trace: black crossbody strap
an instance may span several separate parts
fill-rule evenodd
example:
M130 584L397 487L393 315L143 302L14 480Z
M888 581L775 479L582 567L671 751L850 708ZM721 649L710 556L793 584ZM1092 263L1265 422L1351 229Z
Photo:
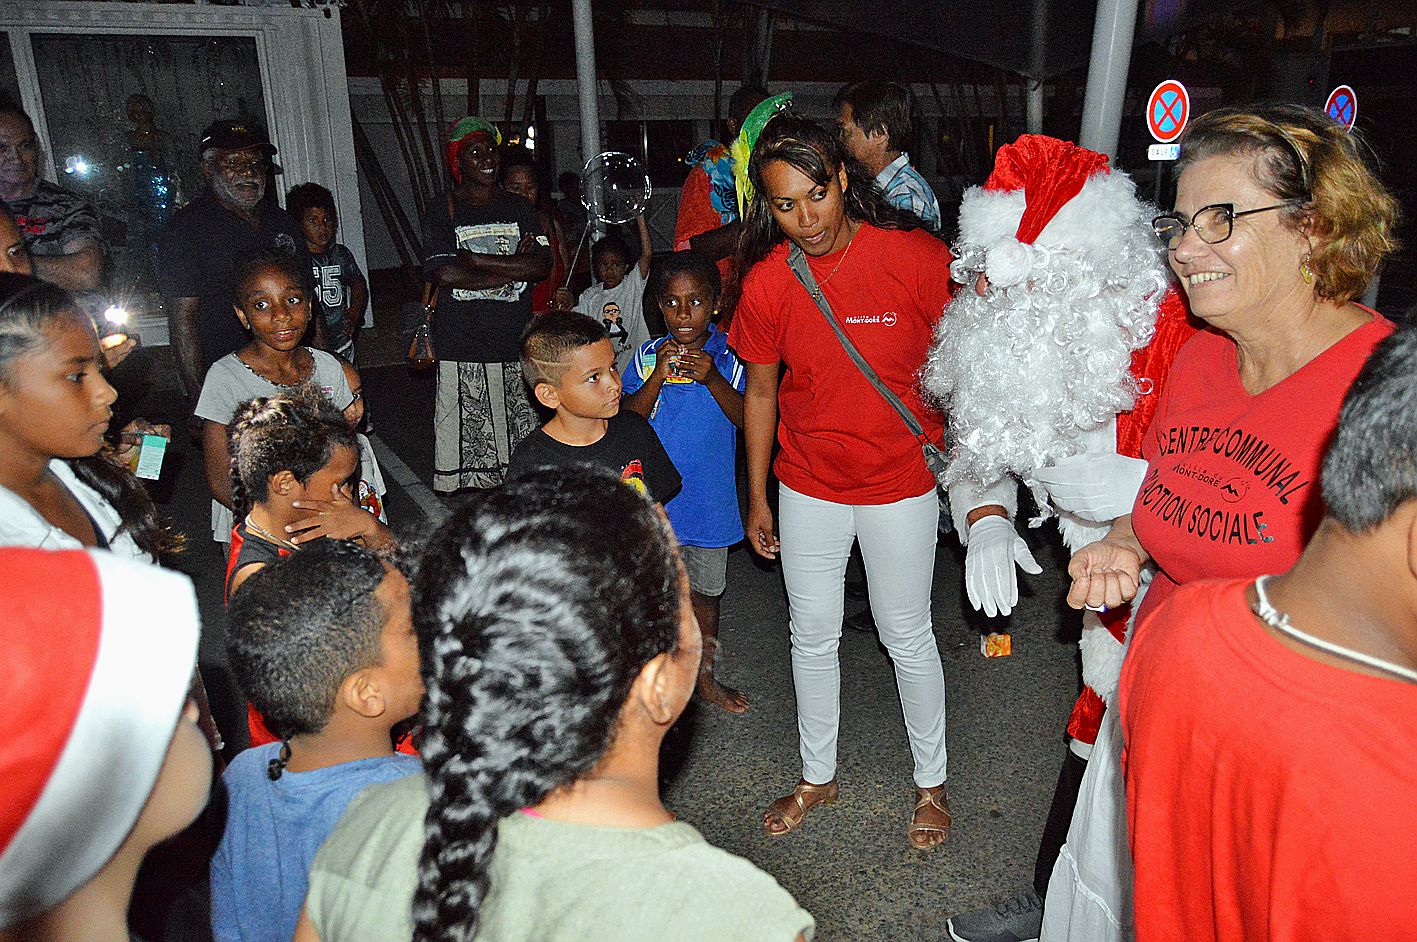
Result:
M845 352L865 377L883 398L897 413L921 446L927 465L937 478L942 480L946 462L944 454L929 439L919 421L903 402L885 383L848 337L813 276L805 255L795 243L789 249L787 262L797 279L807 291L832 328Z

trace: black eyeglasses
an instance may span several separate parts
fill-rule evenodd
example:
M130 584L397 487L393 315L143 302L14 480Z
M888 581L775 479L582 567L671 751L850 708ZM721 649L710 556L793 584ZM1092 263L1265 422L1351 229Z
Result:
M1182 214L1172 212L1159 215L1152 220L1152 226L1157 236L1167 248L1173 250L1177 248L1188 229L1194 229L1199 238L1207 244L1219 244L1232 237L1234 220L1247 216L1297 205L1294 201L1286 201L1259 208L1236 212L1232 203L1213 204L1201 208L1187 221Z

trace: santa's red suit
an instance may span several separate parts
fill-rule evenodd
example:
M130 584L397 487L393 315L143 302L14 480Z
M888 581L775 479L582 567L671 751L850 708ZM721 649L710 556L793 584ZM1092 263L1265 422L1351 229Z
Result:
M1129 457L1140 458L1141 442L1149 425L1179 347L1198 329L1189 314L1182 295L1172 289L1166 295L1160 307L1152 341L1145 348L1134 353L1130 372L1143 392L1132 409L1118 415L1116 423L1116 452ZM1067 733L1074 743L1090 746L1095 742L1104 711L1116 690L1134 605L1130 604L1084 619L1084 636L1080 642L1084 672L1084 687L1067 722Z

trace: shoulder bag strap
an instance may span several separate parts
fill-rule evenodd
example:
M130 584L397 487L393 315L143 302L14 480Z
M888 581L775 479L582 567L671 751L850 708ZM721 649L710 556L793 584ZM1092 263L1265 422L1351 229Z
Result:
M917 419L894 392L885 383L848 337L816 282L802 250L793 243L788 253L788 264L800 283L804 286L831 327L848 356L876 390L899 415L914 436L925 440L924 430Z
M787 262L797 279L807 291L833 330L845 352L865 377L882 397L897 413L920 445L927 465L936 478L942 481L946 463L945 456L935 444L930 441L918 419L892 390L888 387L846 334L811 272L805 254L795 243L789 249Z

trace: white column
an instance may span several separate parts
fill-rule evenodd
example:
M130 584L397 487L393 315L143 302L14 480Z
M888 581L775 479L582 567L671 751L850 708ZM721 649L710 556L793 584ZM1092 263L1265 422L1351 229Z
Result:
M591 0L573 0L572 6L574 29L576 65L581 127L580 131L583 162L601 152L598 107L597 77L594 44L594 37Z
M1044 109L1044 73L1046 68L1047 14L1049 0L1034 0L1031 26L1032 32L1030 50L1030 75L1027 81L1026 110L1026 131L1031 134L1043 133Z
M1081 126L1080 145L1115 158L1117 149L1133 41L1139 6L1138 0L1098 0Z

